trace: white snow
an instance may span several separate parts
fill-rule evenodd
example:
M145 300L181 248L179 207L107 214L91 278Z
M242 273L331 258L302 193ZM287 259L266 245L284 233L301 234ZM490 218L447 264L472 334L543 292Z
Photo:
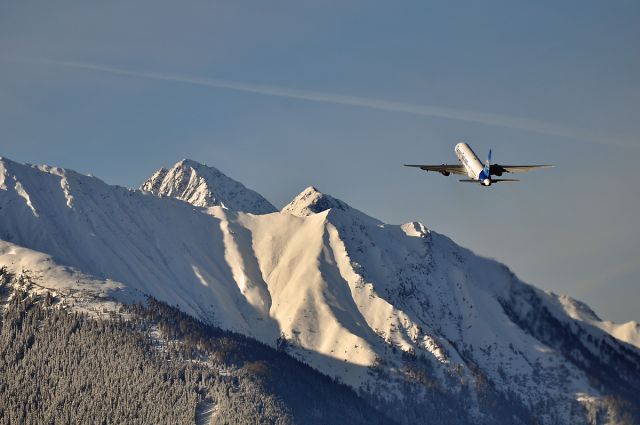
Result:
M37 293L47 291L63 299L62 307L72 307L76 310L100 316L104 310L111 311L116 311L119 302L143 300L145 296L134 289L128 288L125 284L108 279L98 279L75 268L57 264L51 256L4 241L0 241L0 266L4 266L19 280L24 288Z
M610 334L620 340L628 343L640 348L640 324L634 321L630 321L625 323L616 323L609 321L603 321L586 305L567 296L560 296L559 299L565 312L572 318L589 324L598 328Z
M478 256L416 222L399 225L387 225L310 186L278 213L265 200L212 168L185 160L168 170L160 170L137 191L108 185L94 177L44 166L28 166L2 159L0 165L1 182L15 180L15 185L3 185L0 196L0 262L17 271L28 268L52 289L78 288L124 299L146 293L221 327L244 333L273 346L282 333L290 342L291 354L356 388L366 384L383 386L401 396L399 383L403 378L400 351L422 353L433 363L435 374L443 380L457 373L471 380L470 357L497 386L511 389L533 406L548 399L559 400L578 394L587 399L598 396L582 372L552 348L540 342L509 319L500 304L514 285L525 287L504 265ZM635 323L619 325L601 321L591 310L571 299L537 290L536 295L561 320L588 324L601 330L592 334L601 339L606 332L638 347L638 327ZM392 377L381 383L369 370L376 363Z
M4 164L5 158L1 157L0 158L0 190L7 190L6 181L6 170L4 166Z
M266 214L275 212L276 208L260 195L222 173L218 169L204 165L192 160L184 159L176 164L168 170L163 168L155 172L152 177L142 184L141 189L159 195L170 196L200 207L221 206L228 209L256 214Z
M38 217L38 214L32 203L28 193L26 192L22 186L21 182L17 181L16 180L15 186L15 190L16 192L20 197L24 199L25 203L29 208L35 217Z

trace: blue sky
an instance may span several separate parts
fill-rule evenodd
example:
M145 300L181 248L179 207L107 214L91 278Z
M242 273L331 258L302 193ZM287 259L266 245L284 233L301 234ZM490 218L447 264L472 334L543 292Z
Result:
M348 1L292 2L180 2L158 1L84 3L0 1L0 154L22 162L53 164L91 173L110 183L135 187L156 169L188 157L213 165L282 206L305 187L311 184L388 223L418 220L480 254L505 262L526 282L588 302L603 318L617 321L640 320L640 237L637 162L640 150L640 3L633 1L352 2ZM453 145L466 140L482 158L492 147L496 163L555 163L557 168L523 175L521 183L483 188L400 166L404 163L454 162ZM450 118L233 90L183 82L194 79L265 86L282 94L294 92L388 104L393 101L410 109L425 107L447 112ZM145 75L125 75L59 64L73 62L117 69ZM149 78L149 74L170 76L174 81ZM481 117L473 122L450 117Z

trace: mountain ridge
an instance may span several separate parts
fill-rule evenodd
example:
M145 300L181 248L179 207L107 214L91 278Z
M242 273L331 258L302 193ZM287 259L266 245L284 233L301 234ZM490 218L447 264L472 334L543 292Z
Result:
M481 423L499 414L483 401L487 396L512 399L514 412L532 411L542 423L583 421L582 412L593 409L607 413L606 394L629 395L620 388L640 388L640 382L628 374L640 369L640 350L632 344L637 334L630 330L629 343L613 338L610 327L569 298L538 290L520 281L505 265L479 256L417 222L387 225L310 186L279 212L255 215L218 205L197 208L181 199L110 186L100 180L61 169L0 162L0 264L28 267L42 274L57 272L56 284L96 291L103 289L126 300L132 292L148 294L193 315L274 346L284 340L289 354L360 391L378 395L391 406L406 406L409 400L425 407L439 398L464 402ZM593 374L595 365L604 371Z

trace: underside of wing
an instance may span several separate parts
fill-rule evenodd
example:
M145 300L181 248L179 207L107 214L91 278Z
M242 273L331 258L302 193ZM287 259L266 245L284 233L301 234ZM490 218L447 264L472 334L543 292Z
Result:
M466 171L462 165L458 164L453 165L453 164L430 165L410 164L405 164L405 166L419 168L425 171L429 171L438 172L444 175L448 175L452 173L454 174L467 175Z
M535 169L548 168L553 167L553 165L506 165L492 164L490 167L490 173L493 175L499 175L503 173L522 173L530 171Z

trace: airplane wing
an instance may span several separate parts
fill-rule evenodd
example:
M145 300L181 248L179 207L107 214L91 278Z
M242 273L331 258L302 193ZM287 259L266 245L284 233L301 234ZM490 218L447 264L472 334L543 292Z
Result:
M455 174L466 175L467 173L463 166L461 164L449 165L451 164L431 165L419 165L405 164L405 166L410 167L414 167L419 168L425 171L431 171L438 172L444 175L448 175L451 173Z
M522 173L530 171L536 169L553 167L553 165L508 165L490 164L490 174L495 175L500 175L503 173Z

